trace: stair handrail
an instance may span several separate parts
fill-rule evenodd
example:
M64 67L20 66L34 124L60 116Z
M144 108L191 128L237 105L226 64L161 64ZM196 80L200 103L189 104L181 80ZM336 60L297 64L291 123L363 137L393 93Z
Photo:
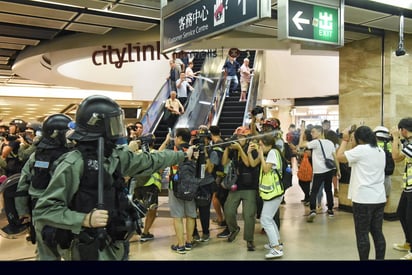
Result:
M163 117L164 113L164 106L166 101L170 94L171 89L170 80L166 80L155 97L145 113L142 118L141 121L144 126L143 130L143 134L149 133L153 134Z
M254 59L253 68L254 70L252 76L251 74L250 84L248 88L246 105L245 108L242 125L247 127L250 123L250 116L249 114L251 109L253 109L256 105L257 99L259 92L259 86L260 72L262 69L262 60L263 52L261 51L256 51Z

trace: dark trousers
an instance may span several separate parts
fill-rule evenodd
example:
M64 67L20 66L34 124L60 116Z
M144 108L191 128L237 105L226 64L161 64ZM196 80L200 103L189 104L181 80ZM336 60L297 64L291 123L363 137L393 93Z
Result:
M310 195L310 181L308 182L299 180L299 185L304 193L304 200L305 202L309 201Z
M397 214L399 218L403 231L405 235L405 241L408 243L412 243L412 192L408 192L402 191L401 195L397 209Z
M353 214L358 252L360 260L368 260L370 250L370 246L369 233L371 233L374 243L376 260L383 260L385 255L386 245L385 237L384 237L382 229L384 212L385 203L373 204L361 204L353 202Z
M322 183L324 183L324 189L326 194L328 210L333 210L334 202L333 203L332 184L332 179L336 172L336 170L334 169L324 173L318 174L314 174L312 183L312 187L310 193L310 208L311 212L315 212L316 210L316 201L317 195Z

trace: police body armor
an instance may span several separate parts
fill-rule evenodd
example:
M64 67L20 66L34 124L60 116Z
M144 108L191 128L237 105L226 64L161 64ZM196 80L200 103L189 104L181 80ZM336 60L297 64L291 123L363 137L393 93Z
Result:
M62 155L68 151L68 148L54 146L54 148L47 149L41 148L37 148L35 154L35 161L30 168L31 174L31 187L40 190L45 190L49 184L51 178L51 174L50 170L54 162ZM58 243L64 250L70 246L71 234L69 230L60 229L52 227L46 225L42 231L43 240L54 252ZM36 237L34 228L32 222L30 225L30 240L34 245L36 242ZM38 198L31 197L31 210L34 210Z
M121 174L116 170L114 174L110 175L104 169L104 208L109 211L109 220L106 229L107 236L103 241L99 235L99 228L85 228L78 237L80 242L89 242L95 250L97 243L99 250L103 250L106 245L111 245L118 240L127 240L137 228L138 216L135 209L130 202L127 196L127 191L125 182ZM70 207L73 210L84 213L88 213L97 207L98 201L98 168L99 168L96 149L92 147L78 147L77 149L82 153L84 162L84 171L80 183L79 188L72 201ZM96 255L97 251L91 253ZM87 256L86 260L91 258Z

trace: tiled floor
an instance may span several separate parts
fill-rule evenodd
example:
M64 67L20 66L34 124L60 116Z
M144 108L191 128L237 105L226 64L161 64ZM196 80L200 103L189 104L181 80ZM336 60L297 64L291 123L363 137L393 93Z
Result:
M293 186L286 193L286 204L281 206L281 226L280 231L282 240L284 244L284 257L276 259L265 260L266 250L262 247L267 241L266 235L261 234L261 225L256 221L255 238L256 251L252 252L247 251L242 229L234 242L230 243L225 239L220 239L215 236L223 229L211 222L211 238L209 242L199 244L191 251L183 255L171 251L170 247L175 241L172 219L168 217L168 210L167 197L160 197L159 215L151 231L155 236L154 240L143 243L139 242L137 235L130 248L130 260L134 261L145 260L165 260L169 261L180 260L207 260L275 261L296 260L300 261L319 260L333 261L342 260L358 260L352 214L335 209L335 217L327 217L325 208L317 216L313 223L306 223L306 217L308 210L300 201L304 195L295 181ZM30 243L26 241L24 235L14 239L6 239L0 236L0 260L6 261L25 260L35 260L35 247ZM387 244L386 259L398 260L407 253L392 249L392 243L403 241L403 234L399 221L384 221L384 232ZM371 248L370 259L374 258L373 242L371 240ZM243 222L239 219L239 226L243 228ZM3 216L0 224L4 225L5 220ZM338 205L337 199L334 205Z

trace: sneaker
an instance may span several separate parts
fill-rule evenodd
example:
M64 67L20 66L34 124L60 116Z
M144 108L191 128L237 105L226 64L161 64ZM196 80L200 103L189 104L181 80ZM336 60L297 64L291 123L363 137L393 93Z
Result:
M402 244L399 244L395 243L394 245L393 243L393 247L395 250L402 251L409 251L410 249L410 244L406 243Z
M184 247L186 251L191 251L192 250L194 246L194 242L188 243L187 241L185 244L185 247Z
M198 233L197 233L193 235L193 240L197 242L201 241L201 239Z
M146 234L142 233L140 239L141 242L144 242L149 241L154 239L154 235L149 233L149 232Z
M412 254L410 251L409 253L404 256L405 257L399 258L402 260L412 260Z
M274 248L272 248L269 253L265 255L266 260L267 259L278 258L282 256L283 256L283 251L278 250Z
M226 227L227 225L226 221L225 220L223 221L218 223L218 226L222 227Z
M220 238L226 238L230 236L230 232L227 226L221 233L217 234L217 237Z
M203 234L201 238L200 239L201 242L206 242L210 240L210 234Z
M316 212L311 212L308 217L307 220L307 222L313 222L313 220L314 220L316 216Z
M255 251L255 246L253 241L247 241L247 250L250 251Z
M273 247L269 244L264 244L264 248L267 250L271 250L271 249L275 247ZM276 250L283 251L283 243L281 243L278 245L278 249Z
M23 224L19 226L12 226L9 224L1 229L0 230L0 235L4 237L5 238L11 239L15 239L18 237L16 236L22 235L28 232L28 226L27 224Z
M328 215L329 217L333 217L334 215L334 211L332 210L327 210Z
M228 242L233 242L236 238L236 237L240 231L240 227L238 226L236 230L230 233L229 237L228 238Z
M181 254L185 254L186 252L185 246L178 247L180 246L177 245L173 245L172 244L171 249L177 253Z

